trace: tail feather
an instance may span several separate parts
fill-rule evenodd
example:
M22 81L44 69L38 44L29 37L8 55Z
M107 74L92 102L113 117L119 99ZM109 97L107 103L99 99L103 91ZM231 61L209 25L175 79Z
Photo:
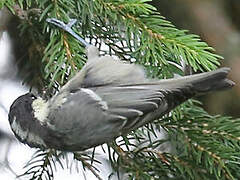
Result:
M206 93L210 91L222 90L224 89L234 87L235 83L227 78L227 76L230 70L230 68L228 68L224 67L214 71L191 75L178 78L162 80L159 83L162 89L165 89L170 91L175 89L190 88L197 93Z
M234 86L235 84L234 82L226 78L230 70L230 68L221 68L219 69L214 71L203 73L198 75L194 75L196 76L196 79L193 78L192 85L195 91L199 93L206 93L211 91L222 90L230 88ZM191 80L191 77L190 78Z
M173 109L175 107L188 99L200 94L204 94L213 91L215 91L227 89L232 87L236 84L235 83L227 78L227 76L230 70L230 68L221 68L219 69L214 71L197 74L169 80L164 80L158 83L161 85L162 90L166 92L165 95L166 98L168 103L169 109Z

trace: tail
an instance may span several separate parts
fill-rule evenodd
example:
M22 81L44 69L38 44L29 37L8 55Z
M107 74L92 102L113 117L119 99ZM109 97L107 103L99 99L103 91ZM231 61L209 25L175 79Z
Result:
M203 94L211 91L220 90L230 88L235 84L230 80L226 78L230 69L228 68L222 68L215 71L197 74L178 78L145 82L141 84L136 84L124 86L118 89L112 90L107 86L108 96L109 100L106 102L112 102L112 106L119 107L123 107L127 109L134 109L139 110L145 113L144 115L132 121L128 121L127 125L124 127L128 130L130 129L134 129L154 120L160 118L165 114L173 109L178 105L198 94ZM158 106L151 106L155 103Z
M162 90L166 92L166 96L170 110L188 99L193 97L194 96L207 93L213 91L215 91L227 89L232 87L236 84L235 83L227 78L227 76L230 70L230 68L228 68L224 67L214 71L202 73L194 75L186 76L179 78L167 80L163 80L160 82Z
M229 74L230 68L221 68L217 70L209 72L199 74L188 77L192 85L192 88L198 93L206 93L212 91L222 90L230 88L234 86L235 84L235 83L227 78L228 72Z

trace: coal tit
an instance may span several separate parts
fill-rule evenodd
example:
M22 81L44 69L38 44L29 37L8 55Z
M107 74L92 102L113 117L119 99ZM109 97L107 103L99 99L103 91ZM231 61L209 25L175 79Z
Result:
M87 50L88 60L84 67L67 83L62 87L56 95L47 100L37 97L30 93L21 96L14 101L10 108L9 115L9 121L11 128L18 140L29 145L30 147L47 148L53 148L58 150L73 151L78 151L87 149L108 142L121 135L126 134L156 119L160 118L178 105L189 99L196 95L216 90L220 90L232 87L234 83L226 77L230 68L221 68L217 70L209 72L186 76L174 79L159 80L146 78L143 68L138 65L124 63L109 56L100 56L97 48L91 45L87 45Z

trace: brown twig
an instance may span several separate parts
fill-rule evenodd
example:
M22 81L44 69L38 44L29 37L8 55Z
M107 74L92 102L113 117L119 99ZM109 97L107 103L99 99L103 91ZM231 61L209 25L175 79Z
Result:
M95 176L98 180L103 180L99 175L94 169L91 164L86 161L83 157L79 156L75 159L77 159L81 161Z
M63 43L64 43L67 55L67 59L71 62L70 63L75 70L76 68L76 67L73 61L72 60L72 55L70 50L69 43L68 43L66 34L64 34L63 37Z

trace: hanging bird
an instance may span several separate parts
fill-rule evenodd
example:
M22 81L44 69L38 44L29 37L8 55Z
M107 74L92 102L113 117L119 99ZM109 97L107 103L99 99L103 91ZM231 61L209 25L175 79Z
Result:
M159 80L146 78L142 67L134 64L128 64L115 60L110 56L99 56L99 52L97 48L87 43L71 30L72 22L67 25L60 21L55 19L48 19L48 22L52 23L64 29L83 42L87 49L88 60L84 67L51 98L47 101L30 93L28 93L17 98L10 107L9 118L9 122L14 133L18 140L29 145L30 147L47 148L53 148L58 150L71 151L78 151L87 149L113 140L117 137L125 134L159 118L173 109L178 105L198 94L203 94L211 91L227 89L232 87L234 83L226 77L230 69L228 68L221 68L217 70L173 79Z

